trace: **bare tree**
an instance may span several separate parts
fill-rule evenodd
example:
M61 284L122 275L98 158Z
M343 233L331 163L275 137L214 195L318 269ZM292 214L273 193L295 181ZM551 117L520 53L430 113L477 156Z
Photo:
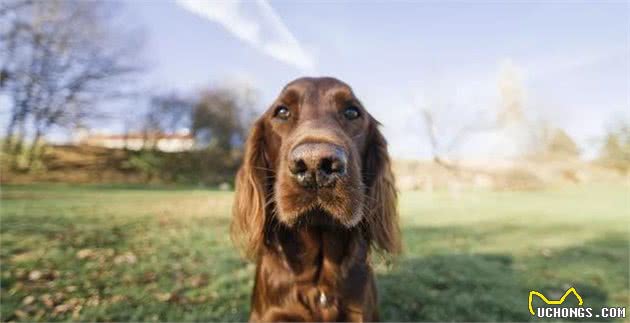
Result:
M434 162L452 171L457 172L458 168L457 164L449 158L452 153L463 145L468 137L483 133L503 131L502 135L509 136L505 129L516 126L526 125L524 110L525 97L523 85L519 75L517 66L507 60L500 69L497 85L500 101L497 109L473 109L456 104L433 105L429 108L423 106L422 113L427 138L430 144ZM517 138L509 138L514 141L514 145L520 145Z
M135 61L139 39L131 39L138 33L123 37L113 31L119 29L113 18L114 8L109 3L53 0L49 1L10 1L0 9L4 18L2 23L0 49L1 91L9 97L12 105L6 133L5 149L10 152L14 149L13 142L21 143L29 131L32 139L30 155L31 161L36 155L36 150L41 138L55 126L66 127L73 126L96 114L95 103L118 96L124 91L124 80L138 70Z
M601 147L597 162L605 166L616 169L626 175L630 170L630 121L619 118L615 123L608 127Z
M189 134L191 131L192 110L195 103L193 100L175 93L161 95L155 95L150 98L147 112L142 127L145 145L151 141L154 149L157 142L153 137L162 133L174 133L185 129Z
M190 130L192 107L194 104L192 100L175 93L161 95L154 95L149 101L149 107L147 113L144 127L146 131L169 132L176 132L182 129Z
M145 141L150 143L153 136L163 133L173 133L184 130L195 137L198 148L206 148L217 149L224 153L238 147L243 142L250 124L254 116L253 106L256 99L255 91L247 86L243 85L230 87L226 86L206 89L194 96L187 97L176 93L158 94L151 97L141 126L145 137Z
M461 122L455 122L452 120L440 122L436 116L435 110L426 108L421 110L428 140L431 147L432 158L434 162L450 171L454 172L458 172L458 166L449 156L464 142L467 137L476 133L493 130L497 128L497 124L495 120L484 116L482 112L476 112L477 116ZM445 113L446 116L454 114Z
M237 93L236 91L224 88L207 90L202 92L199 100L195 105L192 112L192 123L191 127L192 133L201 145L213 146L221 149L224 151L229 151L235 146L239 145L244 141L248 127L253 117L253 97L251 92L247 89L242 93Z

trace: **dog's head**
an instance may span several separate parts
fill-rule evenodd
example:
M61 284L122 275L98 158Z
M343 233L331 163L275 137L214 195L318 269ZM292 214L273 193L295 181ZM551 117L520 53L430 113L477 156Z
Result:
M242 241L249 254L256 254L263 242L267 224L273 219L289 227L305 223L316 223L326 221L349 228L362 225L369 239L377 248L387 251L398 251L399 245L395 188L388 155L386 141L378 129L378 123L366 110L348 85L333 78L301 78L288 84L268 110L256 121L247 140L243 165L239 171L236 182L236 194L232 232L237 241Z

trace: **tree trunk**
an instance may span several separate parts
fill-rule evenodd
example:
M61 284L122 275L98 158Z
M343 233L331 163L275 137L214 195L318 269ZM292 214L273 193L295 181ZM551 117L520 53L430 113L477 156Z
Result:
M34 162L39 156L38 153L39 151L38 146L40 142L42 136L42 132L41 129L37 129L34 139L33 139L31 147L29 152L28 167L29 171L31 169Z
M17 154L21 154L23 151L25 141L26 133L26 123L24 119L20 120L19 121L18 125L19 125L17 134L15 136L15 141L14 152L17 156Z
M13 146L13 139L16 123L17 125L17 118L14 114L14 116L12 116L9 123L7 127L4 145L3 146L3 151L7 154L12 154Z
M23 149L24 139L26 130L25 127L24 120L18 119L15 126L17 127L17 133L14 127L13 134L11 139L11 143L10 152L11 156L10 165L13 170L18 170L22 168L20 164L20 160Z

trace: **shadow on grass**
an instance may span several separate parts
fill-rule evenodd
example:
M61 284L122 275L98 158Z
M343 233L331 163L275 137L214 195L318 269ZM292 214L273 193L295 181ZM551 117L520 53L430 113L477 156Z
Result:
M391 321L526 321L530 319L526 303L528 292L523 286L519 285L517 277L511 267L512 257L503 255L438 255L421 258L410 258L402 260L392 272L378 277L382 318Z
M530 315L527 302L529 291L533 289L545 294L550 299L559 299L569 287L575 287L583 298L585 307L591 307L596 314L602 306L611 306L605 284L578 269L597 269L612 284L627 290L628 286L628 241L620 236L590 241L580 246L560 250L550 257L541 259L528 258L522 263L530 265L523 269L519 268L510 254L440 254L423 257L409 257L400 259L391 271L378 277L381 319L391 321L518 321L542 320ZM404 233L415 235L432 235L432 229L414 228ZM562 306L577 307L577 300L568 298ZM545 275L546 272L561 271L568 269L566 275ZM542 300L534 299L534 308L543 306ZM594 317L586 320L601 321L605 319Z

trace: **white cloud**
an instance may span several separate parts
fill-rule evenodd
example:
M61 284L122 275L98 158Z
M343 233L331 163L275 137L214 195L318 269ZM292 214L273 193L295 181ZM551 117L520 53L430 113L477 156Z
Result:
M315 68L315 62L312 56L308 54L266 0L259 0L252 2L234 1L176 0L177 4L189 11L207 19L220 24L235 36L262 52L282 62L296 67L305 72L312 72Z

